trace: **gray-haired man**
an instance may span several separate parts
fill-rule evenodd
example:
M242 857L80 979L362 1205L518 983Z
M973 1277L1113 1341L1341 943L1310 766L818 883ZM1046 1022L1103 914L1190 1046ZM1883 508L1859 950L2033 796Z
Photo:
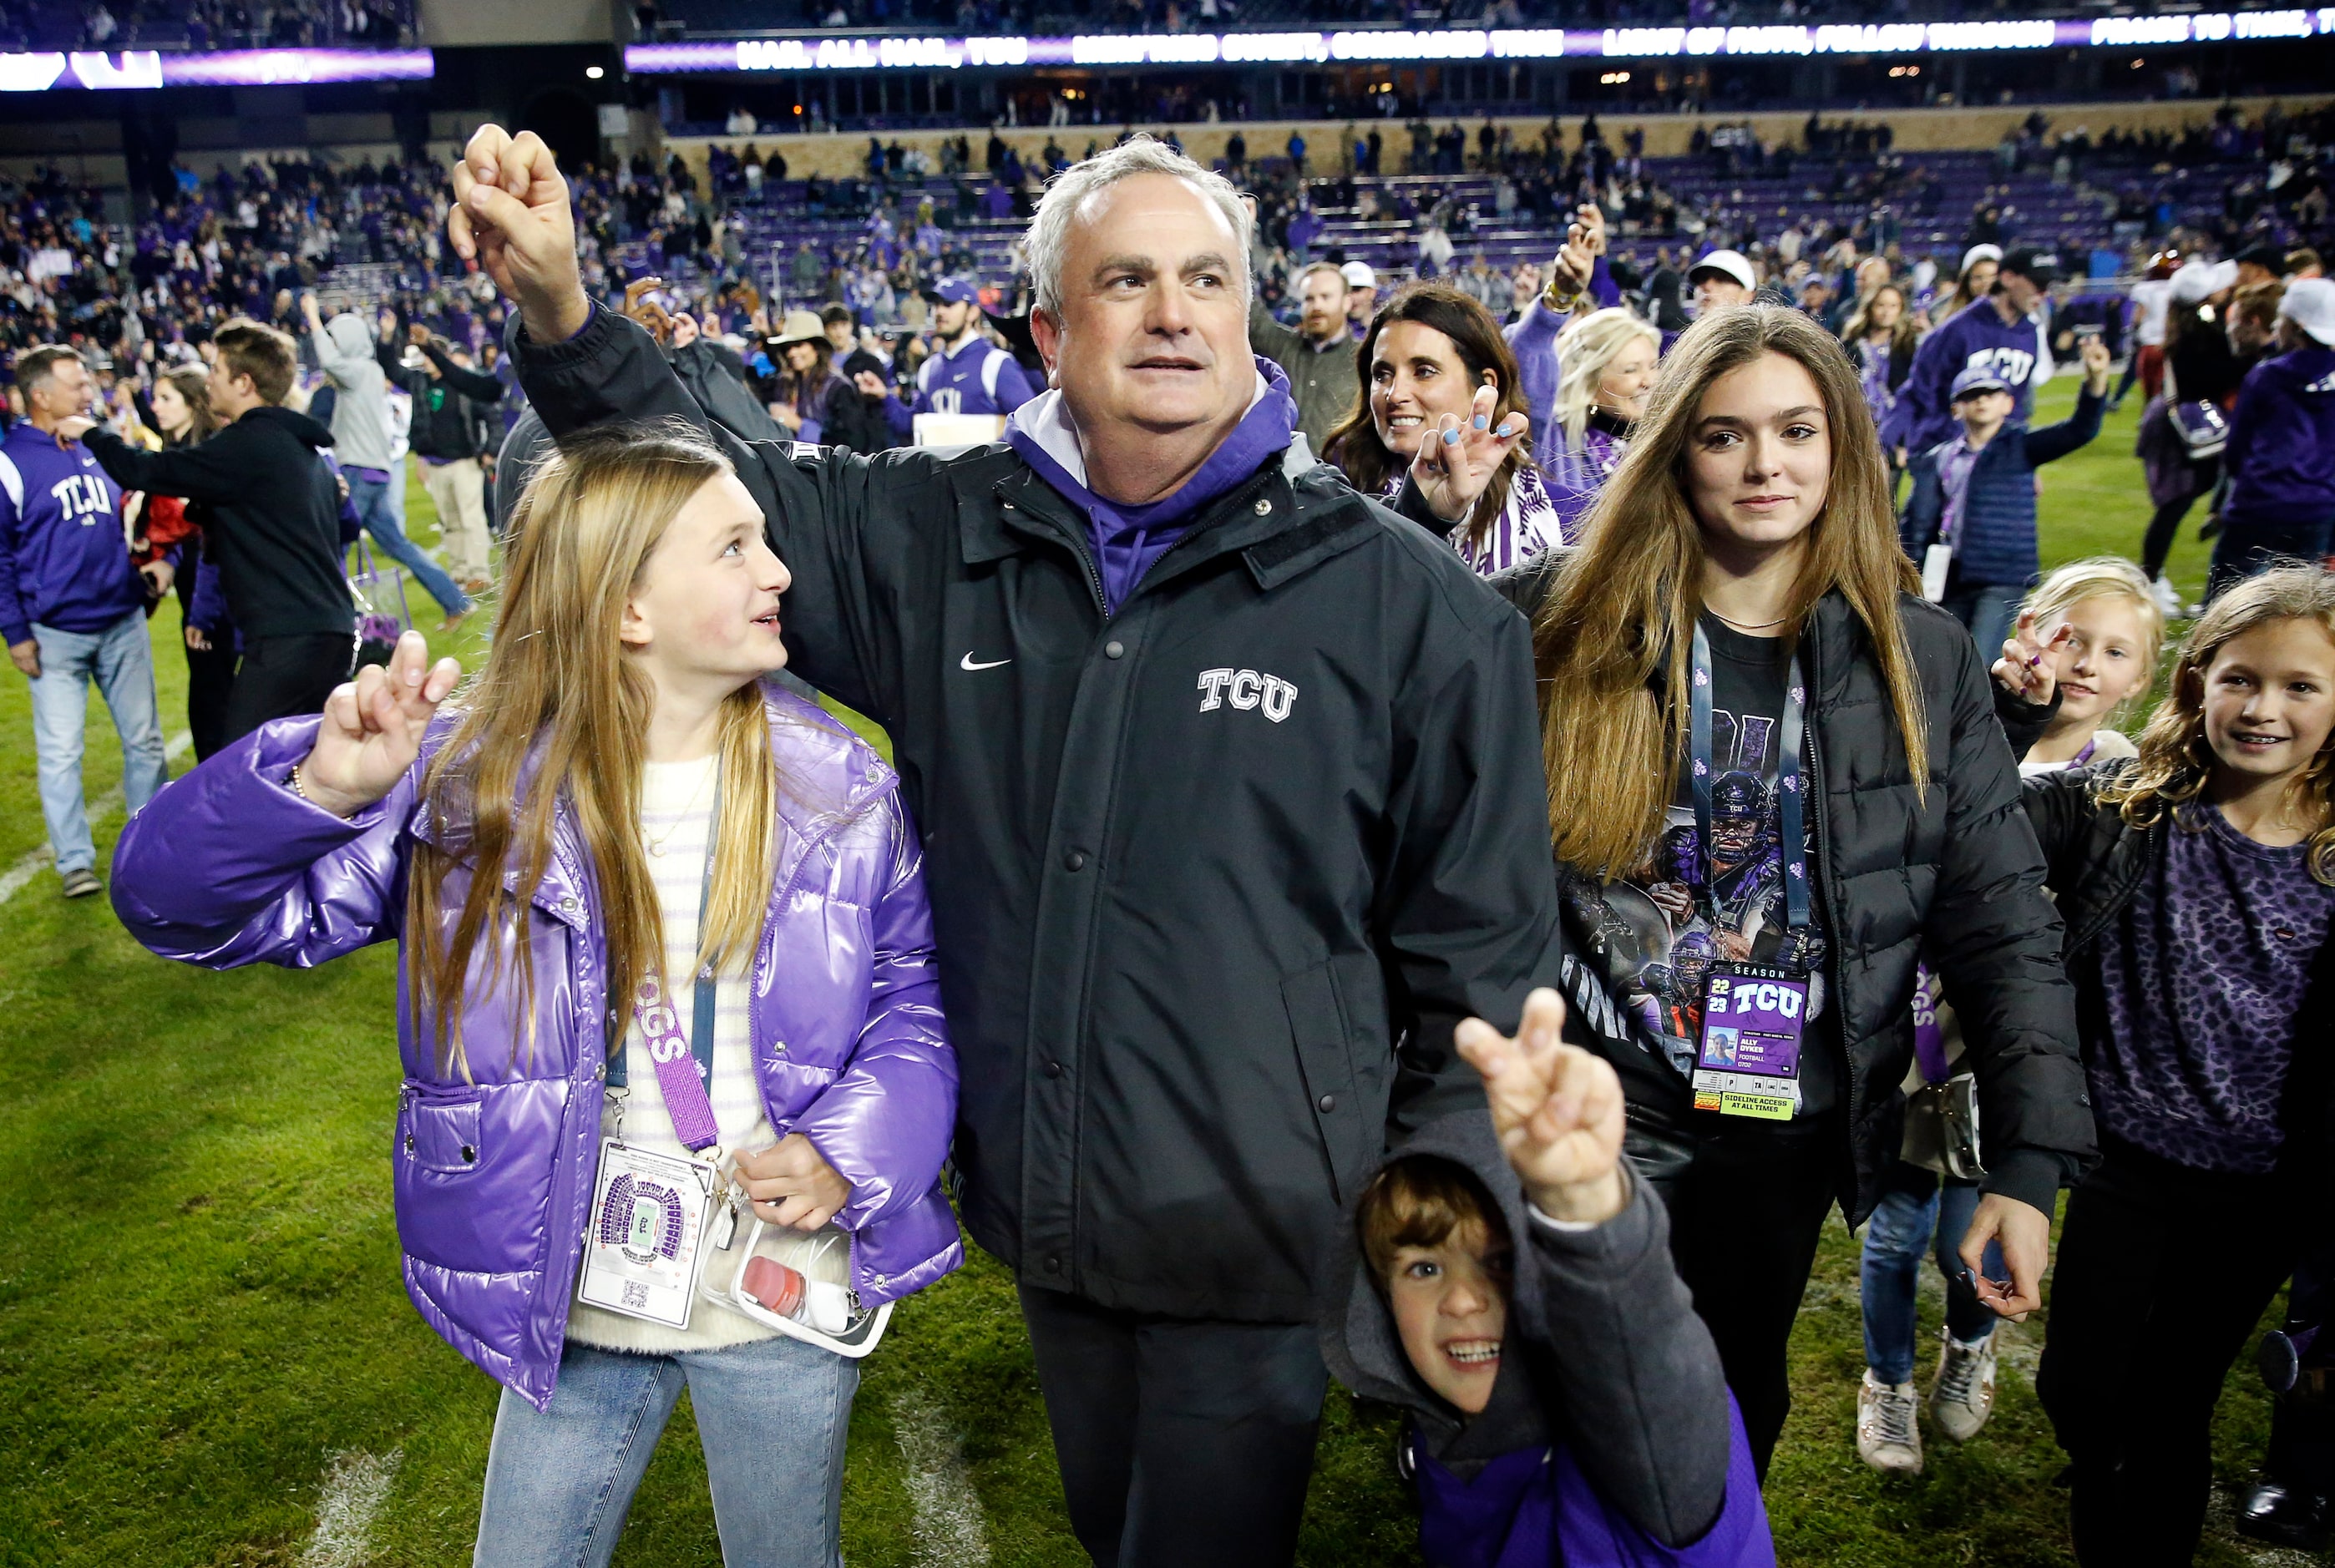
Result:
M795 577L785 616L793 668L888 730L923 844L962 1089L954 1153L966 1224L1017 1275L1076 1533L1098 1563L1286 1563L1293 1549L1325 1379L1313 1325L1322 1257L1394 1127L1481 1099L1450 1040L1464 1016L1515 1021L1531 985L1555 982L1560 957L1526 625L1434 538L1354 495L1332 469L1289 460L1294 411L1278 371L1248 350L1248 210L1228 183L1142 137L1072 169L1051 185L1028 237L1049 389L1013 413L1005 441L950 453L912 449L864 459L802 445L726 443ZM644 334L583 295L565 185L539 141L487 127L456 170L451 239L520 302L522 382L555 434L605 421L699 416Z

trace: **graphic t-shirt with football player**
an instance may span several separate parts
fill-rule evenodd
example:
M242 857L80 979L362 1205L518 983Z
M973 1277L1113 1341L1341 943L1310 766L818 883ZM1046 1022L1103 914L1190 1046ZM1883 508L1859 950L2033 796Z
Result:
M1707 614L1701 620L1712 661L1711 851L1702 854L1689 768L1683 765L1663 830L1639 867L1608 886L1567 871L1562 878L1568 912L1606 991L1638 1031L1685 1079L1693 1072L1706 979L1714 963L1740 963L1775 965L1808 976L1807 1027L1800 1053L1801 1119L1831 1110L1838 1101L1837 1065L1816 1022L1825 1009L1825 935L1814 924L1793 932L1787 916L1778 798L1778 750L1793 642L1739 634ZM1811 883L1817 877L1812 799L1806 849Z

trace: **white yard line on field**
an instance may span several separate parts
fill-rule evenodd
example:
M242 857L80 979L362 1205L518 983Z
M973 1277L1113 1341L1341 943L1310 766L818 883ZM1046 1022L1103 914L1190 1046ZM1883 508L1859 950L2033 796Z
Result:
M51 847L45 844L24 856L0 876L0 905L7 902L55 859ZM93 829L123 809L126 799L118 785L99 799L87 804L85 812ZM182 731L168 741L165 751L166 761L176 761L192 747L191 733Z
M372 1528L390 1492L402 1459L402 1449L393 1449L383 1457L353 1450L332 1452L320 1498L316 1532L300 1559L301 1568L359 1568L368 1558Z
M958 1437L920 1389L910 1387L894 1397L891 1407L896 1438L907 1467L906 1484L913 1509L918 1568L984 1568L991 1561L983 1506L974 1489Z

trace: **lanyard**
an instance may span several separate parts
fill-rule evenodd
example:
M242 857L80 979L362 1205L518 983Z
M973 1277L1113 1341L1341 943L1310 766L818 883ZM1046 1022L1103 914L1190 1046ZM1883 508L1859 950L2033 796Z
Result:
M692 1029L684 1040L658 966L652 966L640 981L633 1012L641 1027L669 1115L680 1141L694 1154L719 1142L719 1133L708 1090L712 1068L716 983L709 969L700 969L693 984ZM702 886L699 924L702 930L710 897L722 789L717 774ZM626 1055L621 1040L608 1065L607 1085L621 1089L628 1083Z
M1805 694L1800 663L1795 651L1788 670L1786 702L1779 726L1778 773L1778 812L1788 923L1795 930L1810 925L1799 759L1805 719ZM1713 765L1711 656L1707 634L1698 620L1692 634L1692 665L1691 685L1691 773L1699 839L1706 886L1711 883Z

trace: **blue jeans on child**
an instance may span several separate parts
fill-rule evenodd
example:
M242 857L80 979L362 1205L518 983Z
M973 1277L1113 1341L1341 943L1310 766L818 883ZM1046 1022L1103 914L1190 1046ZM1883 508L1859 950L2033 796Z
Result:
M42 674L30 681L38 784L45 824L59 874L94 869L95 851L84 803L82 769L88 704L87 687L93 681L106 702L120 738L123 764L122 787L128 811L133 814L150 801L168 779L147 622L144 613L133 610L111 626L93 633L73 633L34 624Z
M378 547L412 573L421 585L450 615L468 612L471 602L451 577L405 535L394 507L391 486L386 479L377 479L353 469L345 473L354 510Z
M1946 592L1942 606L1967 626L1986 666L1991 667L2001 653L2001 646L2015 624L2018 608L2027 591L2021 585L1978 584L1954 586Z
M724 1563L738 1568L840 1568L839 1505L848 1424L858 1378L858 1362L787 1336L716 1350L661 1355L606 1350L569 1341L563 1355L555 1396L546 1412L506 1389L501 1397L488 1465L473 1568L603 1568L609 1563L637 1486L684 1385L693 1397Z
M1966 1344L1989 1335L1998 1319L1964 1281L1958 1250L1981 1195L1973 1185L1942 1180L1934 1172L1895 1160L1883 1174L1881 1195L1867 1225L1862 1253L1862 1302L1867 1364L1875 1378L1895 1386L1912 1380L1916 1354L1916 1289L1923 1254L1932 1251L1947 1282L1947 1331ZM2008 1278L1997 1247L1990 1244L1984 1261L1991 1278Z

